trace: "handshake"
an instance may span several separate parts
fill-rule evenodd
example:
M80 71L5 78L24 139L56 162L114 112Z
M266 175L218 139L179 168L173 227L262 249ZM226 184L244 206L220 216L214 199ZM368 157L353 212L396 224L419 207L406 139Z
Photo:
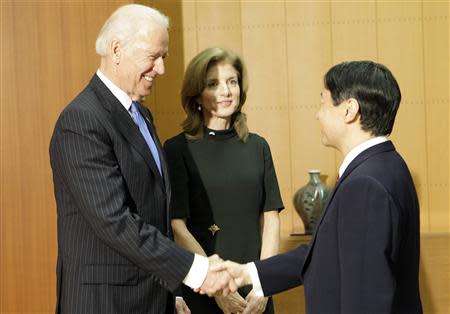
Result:
M223 313L258 314L265 312L268 298L257 292L253 289L244 297L237 292L238 288L249 285L254 284L252 281L251 268L248 264L241 264L229 261L224 261L217 255L208 256L208 271L202 285L193 291L201 294L205 294L210 297L214 297L216 303ZM184 301L177 301L177 313L182 313L184 314L191 313Z
M209 263L208 271L205 279L201 287L193 290L201 294L206 294L211 297L219 295L226 296L237 291L240 287L253 284L248 270L248 266L244 264L240 264L229 261L224 261L216 254L208 257Z

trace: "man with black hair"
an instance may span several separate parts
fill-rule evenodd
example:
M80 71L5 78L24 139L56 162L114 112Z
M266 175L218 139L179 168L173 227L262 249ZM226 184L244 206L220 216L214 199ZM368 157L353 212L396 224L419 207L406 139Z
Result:
M381 314L396 313L413 314L422 313L418 279L419 271L420 232L419 207L416 191L407 165L387 136L391 133L401 98L400 89L391 72L383 65L369 61L357 61L338 64L328 71L324 79L324 89L321 94L321 106L316 115L322 129L322 141L324 145L333 147L345 156L339 171L339 179L324 210L310 244L302 246L289 252L264 260L242 265L228 261L219 267L228 270L239 285L253 284L253 290L261 295L268 296L302 284L305 288L306 312L312 314Z

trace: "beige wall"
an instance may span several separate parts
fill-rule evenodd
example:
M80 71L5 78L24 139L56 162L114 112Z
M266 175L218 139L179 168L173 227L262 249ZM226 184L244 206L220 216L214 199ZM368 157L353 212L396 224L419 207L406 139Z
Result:
M307 169L318 168L328 177L327 184L332 184L335 180L342 156L332 150L321 145L319 127L314 115L318 107L323 75L331 65L346 60L370 59L383 63L389 67L397 78L402 90L403 98L392 137L398 149L407 161L415 181L421 205L421 222L422 232L449 232L448 142L449 102L448 2L397 2L393 3L368 1L358 3L271 1L262 2L236 1L185 1L182 6L184 49L185 64L198 52L207 47L216 45L231 48L243 55L248 66L250 81L250 90L245 110L248 114L250 129L266 137L271 146L286 208L282 215L283 234L302 232L304 227L292 208L292 194L307 181ZM178 102L167 104L162 111L161 118L173 110L177 118L183 114Z
M56 119L63 108L86 84L96 69L98 60L95 54L95 38L105 19L120 2L116 1L103 1L101 5L80 1L63 4L52 1L1 1L1 114L0 118L1 142L1 258L1 290L0 313L54 313L56 291L56 213L48 151L50 139Z
M341 157L320 144L319 128L314 118L318 105L323 73L334 63L347 59L371 58L384 63L393 70L399 80L404 96L393 138L409 164L418 187L422 209L422 232L449 232L448 197L449 94L448 65L448 3L351 3L250 2L226 1L216 2L157 0L142 2L156 6L171 17L170 55L167 61L167 73L156 82L154 93L146 103L154 112L160 136L165 139L177 133L183 116L178 97L183 70L187 62L201 49L214 45L230 47L243 54L250 72L250 91L246 108L251 129L267 138L271 146L286 207L282 219L284 237L293 232L302 231L302 224L292 210L291 199L295 190L306 182L308 168L321 168L329 177L328 182L333 182ZM56 214L48 152L48 145L54 124L61 110L86 84L99 64L94 49L95 38L106 17L125 0L23 1L4 0L0 2L1 18L0 160L1 164L0 279L0 313L49 313L53 311L55 298ZM433 290L433 276L442 281L442 273L431 267L427 271L426 283ZM433 295L439 301L445 288L445 282ZM439 259L449 255L441 245Z
M27 0L1 0L0 4L1 46L0 130L1 146L0 156L1 170L0 269L0 313L54 313L55 301L57 239L56 234L56 212L48 150L51 135L57 118L62 110L86 85L99 65L99 59L95 52L95 39L106 18L120 5L133 2L129 0L53 0L49 1ZM166 68L167 73L157 84L173 87L169 92L158 87L148 100L155 112L168 101L174 104L183 69L183 52L181 30L170 29L172 62ZM154 0L145 2L159 8L169 15L174 24L181 20L181 3L177 1Z

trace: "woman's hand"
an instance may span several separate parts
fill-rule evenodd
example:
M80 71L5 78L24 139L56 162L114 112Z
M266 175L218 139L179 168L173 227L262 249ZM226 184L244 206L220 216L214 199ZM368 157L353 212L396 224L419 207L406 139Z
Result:
M242 313L243 314L260 314L264 312L265 311L268 300L268 299L269 298L265 297L256 296L253 290L252 289L248 295L247 295L246 299L247 303L247 307L245 309Z
M214 297L217 304L224 314L241 313L246 309L247 303L247 301L237 292L233 293L232 293L225 297L223 296L216 296Z
M184 300L184 299L180 297L176 297L176 305L175 303L176 309L176 313L179 314L191 314L191 312Z

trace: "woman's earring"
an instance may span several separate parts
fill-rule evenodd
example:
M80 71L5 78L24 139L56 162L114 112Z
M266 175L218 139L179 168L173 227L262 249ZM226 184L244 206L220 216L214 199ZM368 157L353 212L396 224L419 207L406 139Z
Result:
M198 111L201 111L202 109L203 108L199 105L197 108Z

